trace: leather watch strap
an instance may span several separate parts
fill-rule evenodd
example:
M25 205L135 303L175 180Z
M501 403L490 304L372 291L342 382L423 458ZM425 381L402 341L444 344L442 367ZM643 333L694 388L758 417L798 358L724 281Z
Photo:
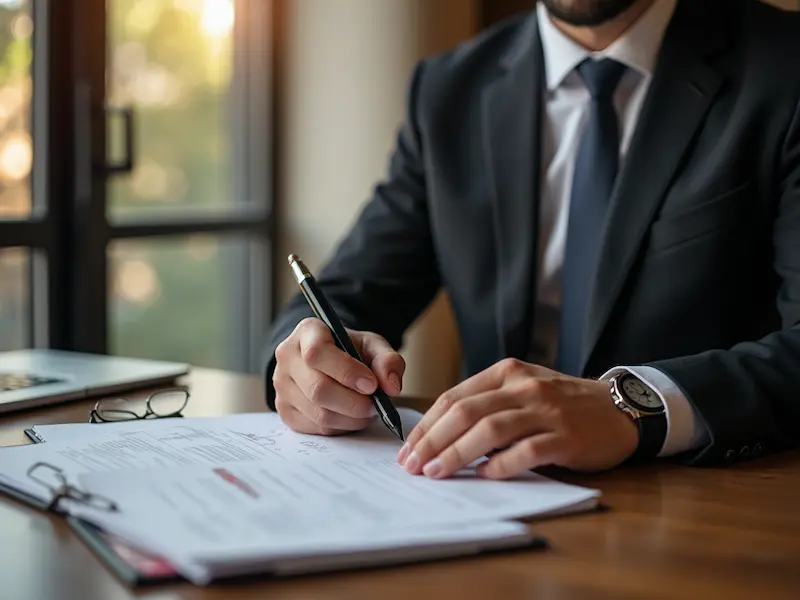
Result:
M639 444L631 459L636 460L647 460L656 457L660 452L663 446L667 432L667 421L666 414L662 412L661 414L647 415L643 416L635 421L639 430Z

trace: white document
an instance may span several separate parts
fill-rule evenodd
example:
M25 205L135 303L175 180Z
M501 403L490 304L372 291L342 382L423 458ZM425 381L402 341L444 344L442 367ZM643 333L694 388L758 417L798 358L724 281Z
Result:
M212 421L218 424L228 425L252 419L261 419L270 413L241 413L222 416L176 418L170 419L153 419L100 423L83 422L79 423L65 423L37 425L31 428L38 437L38 442L52 442L56 443L67 442L72 442L90 437L96 437L110 434L126 433L143 430L153 431L165 427L169 428L178 425L184 426L205 425Z
M401 443L377 420L366 430L355 435L329 438L297 434L285 427L275 413L261 413L233 418L154 420L112 429L94 425L85 437L72 436L64 441L0 449L0 482L45 500L49 491L28 478L26 472L33 463L43 461L62 470L69 481L85 491L109 498L119 505L118 512L106 512L69 501L64 506L71 514L85 518L146 551L166 558L183 574L199 584L220 576L260 572L293 573L477 553L493 548L530 544L531 536L524 525L502 521L588 509L597 504L598 491L566 485L532 474L507 482L482 480L469 468L452 479L436 481L407 474L395 461ZM406 433L422 418L418 412L400 409Z
M234 553L218 553L201 561L193 558L195 551L184 548L174 555L162 554L185 578L199 585L205 585L218 578L255 574L294 575L372 566L379 566L483 554L491 551L530 547L539 541L526 525L516 522L483 522L455 527L432 527L424 529L380 530L339 536L322 533L304 539L287 542L276 540L270 544L262 542L261 547L248 550L240 548Z
M39 499L48 499L48 490L27 476L28 468L38 461L60 468L71 483L76 484L78 475L89 472L140 469L151 467L188 467L194 465L211 465L260 460L270 456L285 460L318 455L336 450L346 453L359 453L363 447L377 445L399 448L400 442L376 419L366 430L345 438L326 439L293 433L285 427L276 413L265 412L214 418L175 419L150 420L115 424L80 424L82 435L62 433L62 441L14 447L0 448L0 483L5 483ZM419 412L406 409L399 409L405 430L409 430L422 418Z
M335 452L309 457L301 455L289 461L276 454L258 461L179 469L147 470L136 472L83 474L79 479L82 489L117 500L120 512L101 516L103 527L124 527L131 524L139 532L151 527L154 535L166 527L182 547L191 547L202 553L220 550L223 539L239 547L249 544L259 545L266 535L286 541L312 536L321 530L339 536L352 532L411 527L426 527L533 517L594 506L599 494L593 490L563 484L532 473L511 481L492 481L478 478L471 469L445 481L410 475L395 462L396 449L379 444L365 453ZM163 517L163 522L153 523L154 514ZM224 548L225 553L232 551L233 546Z
M142 548L166 558L195 582L202 583L228 572L240 573L246 567L259 571L290 572L406 560L418 552L478 552L490 539L499 544L523 544L523 529L503 529L511 518L545 516L595 507L599 492L555 482L534 474L504 482L482 480L470 470L453 479L436 481L407 474L394 460L397 449L378 443L357 453L323 450L319 456L297 456L289 461L275 453L260 461L180 469L146 470L128 473L91 473L79 477L82 489L118 500L120 512L110 514L76 506L77 514ZM281 452L298 449L287 443ZM390 552L379 559L380 548Z

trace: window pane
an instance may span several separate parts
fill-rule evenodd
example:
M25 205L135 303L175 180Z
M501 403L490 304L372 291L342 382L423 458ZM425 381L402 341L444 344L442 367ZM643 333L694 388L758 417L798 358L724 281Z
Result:
M135 114L135 168L133 174L113 177L108 185L109 216L117 221L131 215L140 216L187 210L206 213L223 211L232 200L230 177L230 131L227 102L232 73L232 34L234 13L233 0L107 0L109 15L109 100L112 107L133 107ZM124 138L121 123L111 115L109 122L109 159L118 161L123 155Z
M29 250L20 248L0 249L0 310L0 351L25 348L29 346L28 330L30 303L29 262Z
M242 330L234 324L244 311L244 265L247 240L198 235L171 239L125 240L114 242L110 251L110 326L111 350L113 354L186 362L199 366L236 368L237 353L246 342L237 332Z
M30 174L33 156L30 131L32 42L33 23L30 14L31 0L0 0L0 218L25 218L31 214Z

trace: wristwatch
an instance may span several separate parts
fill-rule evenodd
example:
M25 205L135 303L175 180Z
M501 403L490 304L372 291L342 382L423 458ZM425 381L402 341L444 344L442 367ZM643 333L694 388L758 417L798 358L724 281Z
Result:
M639 444L631 459L638 460L653 458L659 454L663 446L667 431L667 421L664 405L658 393L638 377L630 373L622 373L611 377L610 382L610 393L615 404L618 408L632 419L639 429Z

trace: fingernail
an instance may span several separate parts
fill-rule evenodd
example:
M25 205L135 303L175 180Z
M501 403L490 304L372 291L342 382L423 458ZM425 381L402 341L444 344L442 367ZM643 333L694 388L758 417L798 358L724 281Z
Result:
M400 450L397 457L398 463L402 466L404 463L410 452L410 446L406 442Z
M395 373L392 373L389 375L389 379L395 391L395 394L399 394L401 390L401 381L399 375Z
M411 453L404 465L407 471L412 474L416 473L420 465L420 460L418 454L415 452L411 452Z
M443 466L441 460L437 458L427 463L423 469L423 473L427 476L433 478L440 474L442 471Z
M371 417L375 417L379 415L378 411L375 407L374 405L371 407L370 414Z
M369 394L373 392L375 388L374 382L366 378L362 378L357 380L356 384L359 391L360 391L364 394Z

